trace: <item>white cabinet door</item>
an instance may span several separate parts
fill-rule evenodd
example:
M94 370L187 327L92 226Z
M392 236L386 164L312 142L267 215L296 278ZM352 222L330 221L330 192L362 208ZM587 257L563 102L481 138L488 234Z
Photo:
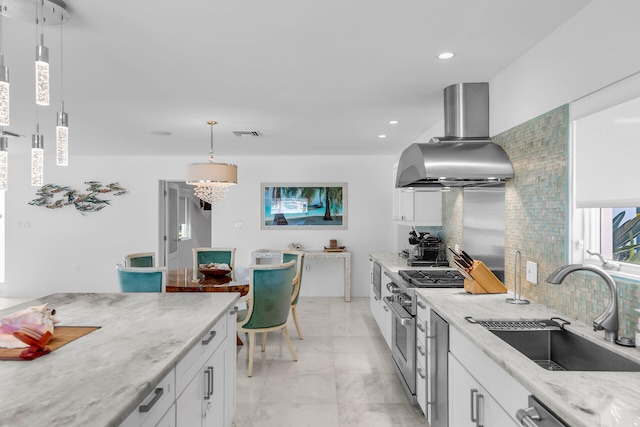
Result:
M416 225L433 226L442 226L442 194L439 190L435 192L417 191L414 194L414 221Z
M224 427L225 423L224 406L224 394L225 372L224 366L226 350L220 347L204 365L184 390L177 401L177 425L193 427Z
M500 406L495 400L462 365L454 356L449 354L449 421L451 427L487 427L496 426L505 427L518 425Z
M397 221L406 221L411 222L415 220L414 197L415 193L413 189L409 190L405 189L394 189L393 210L393 219Z

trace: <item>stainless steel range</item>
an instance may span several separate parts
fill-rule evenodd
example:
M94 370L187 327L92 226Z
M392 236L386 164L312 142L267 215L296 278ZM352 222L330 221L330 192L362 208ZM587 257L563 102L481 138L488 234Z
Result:
M393 281L387 284L387 289L392 295L386 298L387 303L393 314L392 339L392 354L395 364L396 371L400 377L403 385L412 403L416 404L416 315L417 311L415 290L429 288L464 288L464 278L456 269L425 269L421 270L400 270L397 274L384 272Z

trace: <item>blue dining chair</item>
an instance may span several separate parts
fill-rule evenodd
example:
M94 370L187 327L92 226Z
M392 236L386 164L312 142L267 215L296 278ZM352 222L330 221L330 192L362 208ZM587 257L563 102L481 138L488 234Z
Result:
M282 258L282 262L285 263L291 261L296 261L296 274L294 278L294 289L291 300L291 313L295 324L299 339L303 339L303 335L301 331L297 315L297 306L299 298L301 286L302 275L304 260L304 252L291 250L281 250Z
M228 264L232 269L230 277L235 280L235 274L233 270L235 257L236 248L223 248L201 247L199 248L193 248L193 277L196 278L201 276L198 270L200 264L221 263Z
M295 260L282 264L252 265L250 269L249 292L238 301L247 303L247 309L238 311L236 328L238 332L243 332L249 334L248 358L248 376L252 377L255 343L255 334L278 330L283 330L293 361L297 361L297 357L290 341L287 328L287 322L290 310L291 299L294 288L293 282L296 272ZM262 351L265 351L265 341L263 341Z
M129 293L130 292L165 292L166 284L166 267L128 267L118 264L116 266L121 292Z
M134 253L125 255L124 260L124 266L131 267L155 267L155 252L146 252L144 253Z

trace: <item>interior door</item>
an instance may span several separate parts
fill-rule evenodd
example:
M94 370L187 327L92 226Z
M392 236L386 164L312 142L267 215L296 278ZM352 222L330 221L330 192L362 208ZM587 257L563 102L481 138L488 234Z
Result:
M163 256L164 264L168 270L173 270L178 268L178 217L178 205L179 187L177 183L164 181L163 198L164 199L163 208L164 226L161 231L163 243Z

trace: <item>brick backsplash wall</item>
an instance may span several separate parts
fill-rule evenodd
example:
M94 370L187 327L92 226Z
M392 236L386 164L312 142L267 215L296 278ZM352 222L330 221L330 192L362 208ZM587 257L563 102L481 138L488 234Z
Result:
M559 285L546 284L546 278L556 269L566 264L568 259L567 241L569 212L568 171L569 105L564 105L493 137L494 141L505 149L513 165L515 177L507 182L505 187L506 211L505 234L505 284L511 292L514 287L514 255L518 249L521 253L520 274L523 297L540 303L589 324L603 311L608 302L608 290L600 278L590 273L577 272L570 275ZM456 189L443 194L443 230L447 244L462 243L462 231L463 191ZM617 279L621 335L631 337L638 316L634 309L640 307L640 285ZM536 262L538 266L538 284L532 284L526 281L526 260Z

